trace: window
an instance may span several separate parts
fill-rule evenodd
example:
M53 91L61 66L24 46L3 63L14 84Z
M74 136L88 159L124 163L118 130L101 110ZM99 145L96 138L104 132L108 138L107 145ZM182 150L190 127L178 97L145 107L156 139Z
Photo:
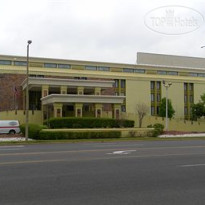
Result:
M14 65L17 66L27 66L27 62L23 61L14 61Z
M159 114L159 110L160 110L159 106L157 106L157 116Z
M72 67L68 64L58 64L58 68L65 68L70 69Z
M170 75L178 75L178 72L172 71L168 71L167 74Z
M193 84L191 84L193 83L189 84L189 87L190 91L193 91Z
M155 88L155 82L153 81L151 81L150 87L151 85L151 90L154 90Z
M160 102L161 100L161 95L159 94L157 94L157 102Z
M127 72L132 73L134 72L134 69L128 68L123 68L123 72Z
M184 95L184 102L187 103L187 95Z
M115 81L114 86L116 88L120 87L119 86L119 80L115 79L117 80L113 80Z
M153 106L151 106L151 115L155 115L155 107Z
M163 75L167 75L167 72L165 71L157 71L157 74Z
M193 103L193 97L194 96L190 95L190 103Z
M157 90L160 90L161 88L161 82L157 81Z
M101 71L110 71L110 68L108 67L98 66L98 70Z
M126 106L124 105L121 106L121 111L124 112L126 112Z
M44 67L49 68L57 68L57 64L53 63L44 63Z
M205 74L201 73L198 73L198 77L205 77Z
M186 83L184 83L184 90L187 91L188 89L187 90L188 84Z
M155 96L152 92L151 94L151 102L154 102L155 100Z
M97 70L97 67L95 66L85 66L85 69L88 70L93 70L93 71Z
M184 114L187 115L188 115L188 108L186 107L184 107Z
M9 60L0 60L0 64L3 65L11 65L11 61Z
M38 75L30 74L29 77L44 78L44 75Z
M197 77L199 75L196 73L189 73L190 76Z
M125 80L121 80L121 88L125 88Z
M137 73L145 73L145 70L143 69L134 69L134 72Z

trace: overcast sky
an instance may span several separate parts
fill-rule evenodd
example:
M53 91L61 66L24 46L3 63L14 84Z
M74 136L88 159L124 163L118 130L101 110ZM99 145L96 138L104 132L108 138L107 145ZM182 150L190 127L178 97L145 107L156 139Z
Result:
M196 0L140 0L57 0L0 0L0 54L11 55L26 55L26 48L27 40L32 40L33 42L30 47L30 55L36 57L42 57L98 61L126 63L136 63L136 52L146 52L179 55L205 57L205 48L201 50L200 46L205 45L205 22L201 20L205 12L204 1ZM150 17L163 17L167 11L166 7L156 10L158 7L175 5L175 8L171 8L172 15L179 15L181 20L191 17L197 24L197 29L192 25L193 29L188 28L191 25L175 28L175 35L170 35L171 31L169 25L164 24L160 29L160 32L152 31L156 29L152 26L157 26L157 22L150 23ZM176 6L182 6L186 8L183 10L178 10ZM148 14L148 20L144 17ZM188 33L182 34L185 30L186 33L188 29Z

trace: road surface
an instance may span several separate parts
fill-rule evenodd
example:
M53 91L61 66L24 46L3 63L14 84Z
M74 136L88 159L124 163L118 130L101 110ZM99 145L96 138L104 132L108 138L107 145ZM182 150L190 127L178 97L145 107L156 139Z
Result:
M196 205L205 203L205 141L201 140L190 140L188 141L152 141L119 142L107 143L84 143L62 144L19 145L9 146L0 146L0 205L55 205L105 205L109 204L114 205L162 205L177 204Z

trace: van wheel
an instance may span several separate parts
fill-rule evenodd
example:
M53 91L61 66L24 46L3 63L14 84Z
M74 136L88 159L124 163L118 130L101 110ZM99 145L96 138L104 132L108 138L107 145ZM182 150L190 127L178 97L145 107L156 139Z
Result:
M11 130L10 129L9 134L15 134L16 133L15 130Z

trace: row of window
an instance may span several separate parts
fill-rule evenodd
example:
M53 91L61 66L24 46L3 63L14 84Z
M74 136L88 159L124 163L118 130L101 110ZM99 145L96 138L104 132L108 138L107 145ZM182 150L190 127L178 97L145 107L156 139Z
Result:
M158 101L156 102L161 102L161 94L158 93L155 98L155 94L153 93L151 93L151 102L153 102Z
M159 81L158 80L155 84L155 81L151 81L151 85L150 83L151 90L155 90L155 87L157 90L161 90L161 82Z
M123 72L134 73L145 73L145 70L143 69L137 69L127 68L123 68Z
M178 75L178 72L174 71L166 71L161 70L157 71L157 74L164 75Z
M193 83L184 83L184 90L186 91L190 90L188 91L193 91Z
M71 65L70 64L66 64L48 63L44 63L44 67L49 68L60 68L71 69ZM88 66L90 65L84 67L86 68L84 69L88 70L109 71L110 71L110 67L102 66ZM139 69L127 68L123 68L123 72L132 73L144 73L147 71L144 69ZM159 70L158 69L157 74L162 75L178 75L178 72L174 71ZM190 71L189 76L196 77L205 77L205 73L195 73L191 72ZM27 62L25 61L15 61L13 62L15 66L26 66L27 64ZM10 60L0 60L0 65L12 65L12 61Z
M115 79L114 82L115 80L114 87L116 88L120 88L118 87L122 88L125 88L126 83L125 85L126 80L125 82L125 80L121 80Z
M44 63L44 67L49 68L63 68L70 69L71 67L71 65L69 64L64 64L48 63ZM88 70L93 70L106 71L110 71L110 67L102 66L85 66L85 69ZM145 69L139 69L127 68L123 68L123 72L134 73L145 73ZM178 72L174 71L157 70L157 74L164 75L178 75ZM191 72L190 71L189 76L198 77L205 77L205 73L195 73ZM17 66L26 66L27 64L27 62L25 61L14 61L14 65ZM12 61L10 60L0 60L0 65L12 65Z

